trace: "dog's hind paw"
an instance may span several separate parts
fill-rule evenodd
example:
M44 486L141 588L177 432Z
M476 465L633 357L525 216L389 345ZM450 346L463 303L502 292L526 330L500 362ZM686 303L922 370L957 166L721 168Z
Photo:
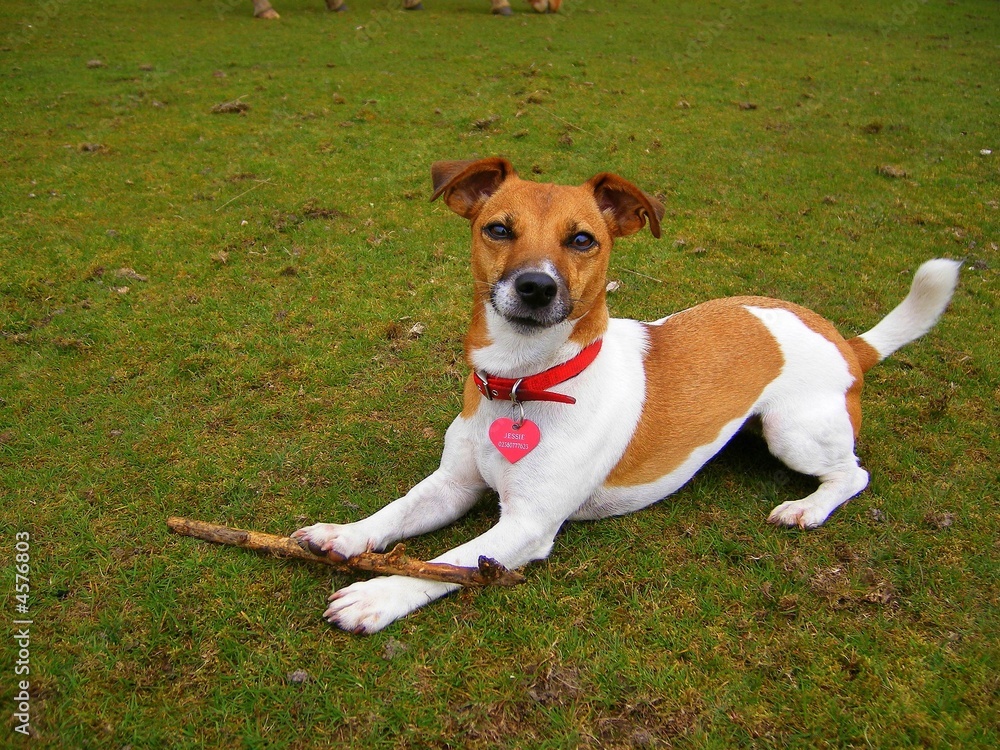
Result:
M807 529L812 529L822 525L834 510L862 491L868 485L869 475L865 470L854 464L843 469L824 475L821 479L821 484L813 494L799 500L784 502L773 509L769 515L768 522L777 525Z
M782 503L771 511L768 517L768 523L780 526L791 527L797 527L801 529L810 529L815 528L823 524L829 515L829 511L807 500L797 500Z

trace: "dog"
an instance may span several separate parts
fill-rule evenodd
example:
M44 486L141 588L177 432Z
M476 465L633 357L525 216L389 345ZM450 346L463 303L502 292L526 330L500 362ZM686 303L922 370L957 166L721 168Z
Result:
M474 302L463 349L471 372L465 384L463 410L446 431L441 466L404 496L363 520L343 525L320 523L297 530L292 536L315 551L347 557L443 527L465 514L489 487L498 492L501 514L497 524L478 537L438 557L435 561L474 567L482 554L512 569L548 556L557 533L566 520L592 520L637 511L678 490L751 419L758 423L771 453L796 472L819 478L818 489L805 498L781 503L769 513L770 524L807 529L821 525L833 510L866 488L869 477L853 451L861 422L860 396L864 372L905 344L928 332L949 304L962 262L936 258L919 266L906 299L870 331L845 341L829 321L798 305L764 297L718 298L651 323L608 318L606 273L613 242L647 226L659 238L662 204L620 176L602 172L578 187L521 180L508 160L495 158L432 164L433 195L471 223ZM373 633L458 586L393 575L355 583L333 593L323 616L332 624L357 633Z

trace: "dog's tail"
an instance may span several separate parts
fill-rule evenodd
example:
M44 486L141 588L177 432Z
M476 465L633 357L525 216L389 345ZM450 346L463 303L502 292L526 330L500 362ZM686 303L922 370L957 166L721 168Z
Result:
M857 354L862 371L866 371L906 344L926 334L936 323L947 307L957 284L959 271L963 262L946 259L933 259L922 264L915 273L909 293L903 301L872 329L848 341Z

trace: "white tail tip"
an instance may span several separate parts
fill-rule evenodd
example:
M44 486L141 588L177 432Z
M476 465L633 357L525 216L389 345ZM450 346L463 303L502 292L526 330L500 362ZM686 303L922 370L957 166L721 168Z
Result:
M933 259L922 264L915 272L908 296L879 323L861 337L880 354L880 360L885 358L904 345L926 334L936 323L947 307L957 285L959 272L963 262L947 259Z

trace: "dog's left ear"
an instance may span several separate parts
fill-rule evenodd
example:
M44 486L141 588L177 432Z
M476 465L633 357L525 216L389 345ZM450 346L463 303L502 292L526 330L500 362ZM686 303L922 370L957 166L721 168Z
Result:
M433 201L443 194L445 203L457 214L471 220L478 212L487 199L493 194L508 177L517 175L509 160L499 157L491 157L486 159L462 161L440 161L433 164L431 169L434 192L430 200Z
M614 236L621 237L629 235L642 229L648 219L651 232L656 239L660 237L660 221L664 214L664 206L657 200L647 195L637 187L623 178L611 173L600 173L585 183L591 187L600 210L608 219L608 223Z

